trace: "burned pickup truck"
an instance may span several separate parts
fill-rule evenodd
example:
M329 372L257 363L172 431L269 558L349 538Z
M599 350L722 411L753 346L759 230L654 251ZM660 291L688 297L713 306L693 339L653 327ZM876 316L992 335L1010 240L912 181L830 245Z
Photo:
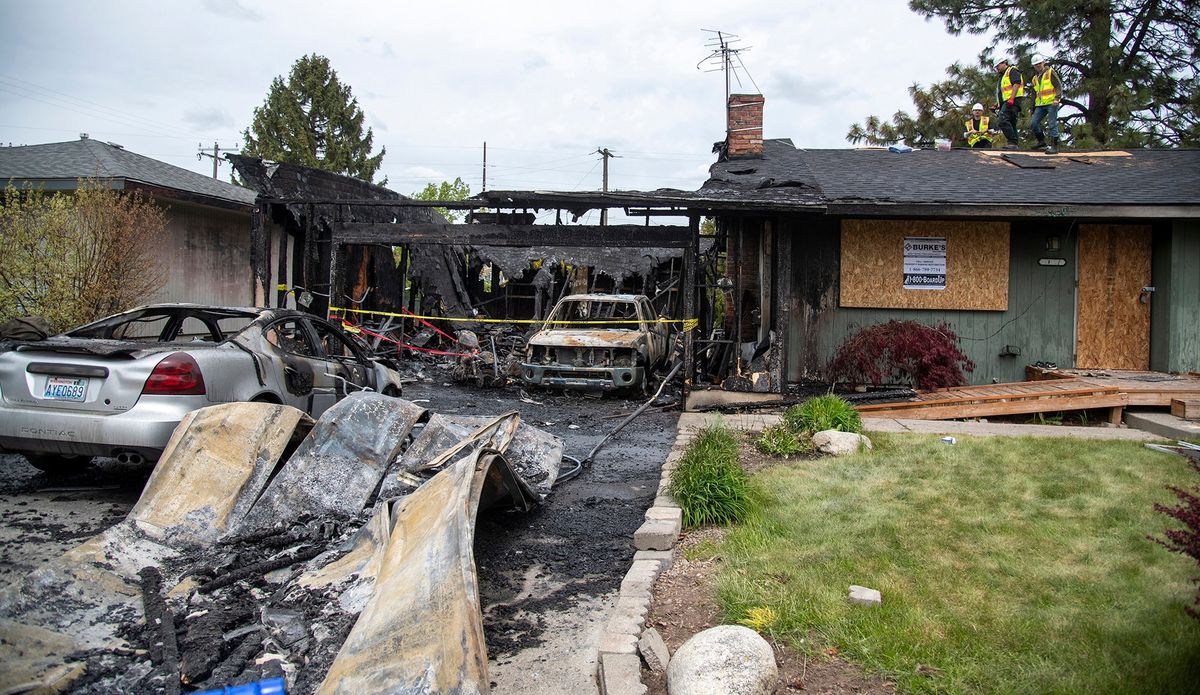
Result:
M567 296L559 301L539 331L528 340L521 378L528 384L550 387L610 390L639 388L645 385L650 371L666 359L669 345L668 323L659 321L650 300L644 295L583 294Z

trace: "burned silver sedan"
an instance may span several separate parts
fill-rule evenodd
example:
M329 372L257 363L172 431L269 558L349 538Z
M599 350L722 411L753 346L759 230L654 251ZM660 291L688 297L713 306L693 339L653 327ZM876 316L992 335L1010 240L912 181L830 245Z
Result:
M367 389L395 396L402 394L399 376L393 370L369 358L362 346L331 322L295 310L221 307L184 304L161 304L137 308L40 341L5 343L0 354L0 450L24 454L35 467L51 471L82 465L95 456L114 456L123 461L157 461L174 429L186 413L212 404L242 401L259 401L292 405L316 417L350 392Z
M562 298L539 331L529 339L522 368L522 379L529 384L550 387L606 390L639 388L645 386L649 372L666 358L669 343L668 324L659 320L649 299L643 295L580 294Z

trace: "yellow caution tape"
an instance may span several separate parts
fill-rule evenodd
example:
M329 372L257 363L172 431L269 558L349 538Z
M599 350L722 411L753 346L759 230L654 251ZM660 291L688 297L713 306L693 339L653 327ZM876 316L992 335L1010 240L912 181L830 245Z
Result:
M290 291L290 287L286 284L280 283L281 284L277 284L277 288L275 288L279 291Z
M328 311L408 319L415 319L431 321L465 322L478 323L509 324L544 324L546 320L498 319L494 318L429 316L413 314L347 308L330 306ZM578 325L640 324L644 322L637 319L619 320L580 320L558 321L554 323L566 323ZM686 332L696 329L699 324L699 318L681 319L671 319L659 318L645 323L674 324L682 324L682 330Z

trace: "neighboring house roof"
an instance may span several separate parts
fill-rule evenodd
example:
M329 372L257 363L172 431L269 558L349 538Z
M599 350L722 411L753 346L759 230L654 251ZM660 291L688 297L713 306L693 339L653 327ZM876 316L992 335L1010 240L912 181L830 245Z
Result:
M1055 156L1000 150L918 150L900 154L881 149L807 150L795 148L789 139L764 140L764 157L731 159L718 162L710 168L710 178L699 191L745 204L748 200L769 208L811 209L823 207L831 213L896 213L919 207L924 214L949 215L1000 214L1013 216L1047 214L1079 215L1082 207L1103 206L1096 214L1125 213L1129 216L1200 216L1200 150L1143 150L1067 151Z
M253 206L257 195L254 191L227 183L126 150L119 146L87 138L73 141L14 147L0 147L0 182L12 181L16 186L26 182L50 190L73 190L79 178L95 178L111 182L117 188L124 188L130 183L183 193L180 197L203 203L207 202L225 207Z

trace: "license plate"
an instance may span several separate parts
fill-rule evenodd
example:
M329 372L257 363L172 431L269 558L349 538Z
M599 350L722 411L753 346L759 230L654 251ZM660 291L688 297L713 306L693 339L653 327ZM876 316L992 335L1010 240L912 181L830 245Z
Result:
M49 377L43 392L43 399L80 402L84 401L89 380L88 378Z

